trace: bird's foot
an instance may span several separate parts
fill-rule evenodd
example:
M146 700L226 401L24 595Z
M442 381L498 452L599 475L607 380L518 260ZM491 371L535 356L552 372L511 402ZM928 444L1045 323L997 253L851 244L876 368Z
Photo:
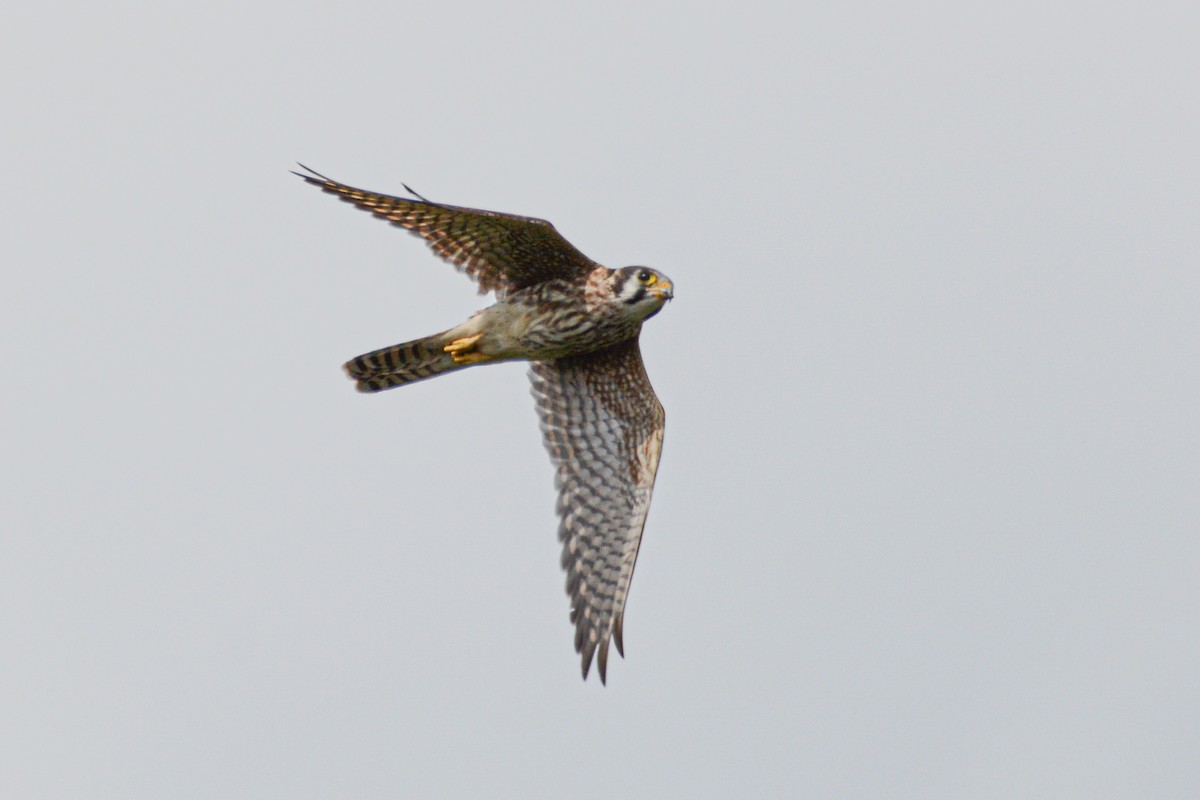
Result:
M481 363L493 360L492 357L479 352L476 348L476 344L481 338L483 333L455 340L443 348L446 353L450 354L456 364L467 365Z

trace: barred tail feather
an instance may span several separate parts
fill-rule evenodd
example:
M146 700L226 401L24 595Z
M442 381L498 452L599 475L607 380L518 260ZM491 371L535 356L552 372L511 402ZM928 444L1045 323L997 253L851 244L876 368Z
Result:
M449 353L443 349L448 342L447 334L443 333L370 352L356 357L345 364L344 368L349 377L356 381L356 388L362 392L377 392L425 379L466 366L455 362Z

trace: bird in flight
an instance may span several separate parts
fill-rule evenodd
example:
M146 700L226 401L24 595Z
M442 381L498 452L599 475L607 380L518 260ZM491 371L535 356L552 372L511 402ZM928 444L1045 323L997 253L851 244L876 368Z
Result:
M581 655L584 680L595 655L601 680L605 683L610 640L623 653L623 616L660 457L666 416L645 372L638 341L643 322L657 313L673 296L673 283L659 271L638 265L611 270L587 258L545 220L430 202L406 187L413 199L377 194L338 183L300 164L305 173L294 173L316 187L425 239L436 254L476 280L480 293L494 292L496 303L444 332L366 353L343 365L361 392L379 392L479 364L516 360L531 361L530 376L544 440L557 474L559 533L577 652Z

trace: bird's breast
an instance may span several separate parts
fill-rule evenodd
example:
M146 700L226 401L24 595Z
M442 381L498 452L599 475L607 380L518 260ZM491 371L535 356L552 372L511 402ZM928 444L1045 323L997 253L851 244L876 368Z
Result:
M520 358L534 360L548 360L591 352L636 336L642 322L588 307L580 295L573 302L566 298L554 302L522 297L510 298L482 312L481 327L487 336L486 352L498 358Z

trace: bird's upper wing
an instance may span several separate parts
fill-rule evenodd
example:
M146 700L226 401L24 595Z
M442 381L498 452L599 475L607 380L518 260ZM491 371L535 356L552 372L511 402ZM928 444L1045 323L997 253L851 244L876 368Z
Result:
M636 338L590 354L532 363L531 379L545 441L556 469L563 566L567 572L567 592L572 601L571 618L576 627L575 648L582 656L582 669L585 679L597 647L600 678L605 681L610 637L623 656L622 622L625 605L649 506L663 440L665 413L648 380Z
M420 199L408 199L369 192L336 182L300 165L310 174L294 173L308 182L339 198L426 239L436 254L455 265L478 282L481 293L496 291L501 294L554 278L573 278L591 271L598 265L572 246L547 220L439 204Z

